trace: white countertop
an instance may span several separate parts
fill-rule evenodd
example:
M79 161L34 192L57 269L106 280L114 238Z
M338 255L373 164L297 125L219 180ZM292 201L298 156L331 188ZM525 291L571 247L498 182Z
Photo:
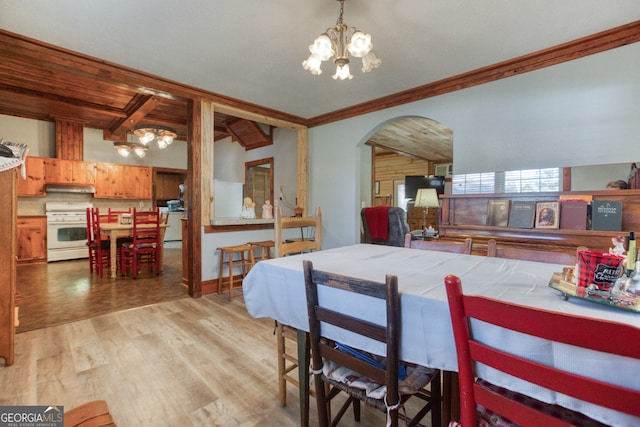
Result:
M231 218L215 218L209 222L212 225L239 225L262 224L269 224L274 223L274 218L257 218L253 219Z

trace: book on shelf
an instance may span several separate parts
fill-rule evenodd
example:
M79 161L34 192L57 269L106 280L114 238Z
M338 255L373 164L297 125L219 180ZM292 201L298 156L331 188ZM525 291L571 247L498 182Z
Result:
M588 204L585 200L567 199L560 201L560 228L564 229L587 230Z
M534 228L535 213L536 211L534 201L513 200L511 204L508 225L509 227L528 228Z
M588 203L592 201L593 197L592 195L570 194L566 194L562 195L558 195L560 196L558 197L560 202L567 201L584 201Z
M486 225L491 226L507 226L508 224L510 205L511 200L501 199L497 199L495 200L488 200L487 211L487 216Z
M591 214L592 230L621 231L622 229L622 201L593 200L592 205Z
M559 208L560 202L556 201L551 202L536 202L536 215L535 228L540 228L555 229L559 228L559 221L560 213Z

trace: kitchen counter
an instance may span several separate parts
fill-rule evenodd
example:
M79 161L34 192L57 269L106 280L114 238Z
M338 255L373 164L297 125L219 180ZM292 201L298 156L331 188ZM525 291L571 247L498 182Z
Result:
M266 224L274 224L274 218L256 218L252 219L232 218L215 218L209 223L216 226L225 225L243 225Z

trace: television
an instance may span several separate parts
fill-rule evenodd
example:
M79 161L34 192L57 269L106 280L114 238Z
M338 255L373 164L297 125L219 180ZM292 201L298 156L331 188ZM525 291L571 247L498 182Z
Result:
M418 176L405 176L405 198L408 199L415 200L418 188L435 188L438 195L444 194L445 182L445 176L428 176L420 175Z

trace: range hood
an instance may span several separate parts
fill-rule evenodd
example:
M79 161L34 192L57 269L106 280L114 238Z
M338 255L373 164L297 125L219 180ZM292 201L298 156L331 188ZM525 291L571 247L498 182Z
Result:
M45 189L46 192L69 193L82 193L91 194L95 193L95 187L92 185L75 184L67 183L47 183Z

